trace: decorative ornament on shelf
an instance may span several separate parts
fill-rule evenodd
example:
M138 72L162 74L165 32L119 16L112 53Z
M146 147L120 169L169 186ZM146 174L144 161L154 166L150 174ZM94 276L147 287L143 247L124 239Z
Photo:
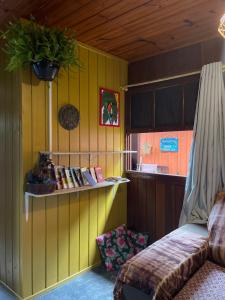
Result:
M56 189L56 182L54 176L54 165L52 161L47 154L40 154L39 161L36 166L32 170L28 172L27 179L26 190L31 193L38 194L42 194L51 193L55 191Z
M152 146L147 142L144 142L142 146L142 151L144 155L146 155L151 154L152 150Z
M225 14L221 17L218 29L218 31L224 39L225 37Z
M63 106L62 106L59 111L58 116L59 122L62 127L67 130L71 130L76 128L78 126L80 119L80 115L78 109L74 106L70 104L68 104Z
M71 65L81 66L77 54L77 43L73 33L67 29L61 30L44 26L38 24L33 20L17 20L9 23L5 31L0 33L0 37L4 40L5 44L3 49L8 56L9 61L6 70L11 71L31 65L34 73L38 79L48 81L53 81L61 66L65 68Z

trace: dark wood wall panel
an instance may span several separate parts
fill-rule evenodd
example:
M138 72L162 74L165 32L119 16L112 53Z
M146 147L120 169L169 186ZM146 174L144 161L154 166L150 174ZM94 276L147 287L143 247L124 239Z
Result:
M128 227L132 228L139 231L145 231L150 233L150 237L151 243L178 227L180 213L182 208L185 183L185 177L181 177L164 175L140 173L141 172L128 172L127 176L131 181L128 187L128 196L127 200L128 210Z
M169 76L173 76L177 75L196 71L201 69L202 65L216 61L221 61L225 64L225 40L221 38L215 38L210 40L187 47L182 48L135 62L129 64L128 75L128 80L129 84L137 83L152 80Z

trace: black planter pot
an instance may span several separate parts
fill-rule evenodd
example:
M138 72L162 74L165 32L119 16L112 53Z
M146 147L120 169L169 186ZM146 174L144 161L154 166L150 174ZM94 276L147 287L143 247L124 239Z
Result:
M52 62L48 60L43 60L32 64L32 68L34 73L37 77L39 80L50 81L54 80L54 79L57 74L59 70L59 64Z

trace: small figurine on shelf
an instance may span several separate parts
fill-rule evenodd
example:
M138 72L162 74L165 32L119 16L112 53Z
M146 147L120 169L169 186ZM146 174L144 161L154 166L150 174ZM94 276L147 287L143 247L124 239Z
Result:
M52 161L52 159L50 159L49 155L44 154L40 154L38 163L37 164L32 170L28 172L26 188L28 192L36 194L46 194L54 192L56 189L56 182L54 172L54 165Z

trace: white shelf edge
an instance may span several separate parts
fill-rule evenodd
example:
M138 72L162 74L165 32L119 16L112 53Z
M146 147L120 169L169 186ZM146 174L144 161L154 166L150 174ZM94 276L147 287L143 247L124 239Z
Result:
M55 192L47 194L42 194L42 195L25 192L26 195L30 197L41 198L41 197L56 196L66 194L74 193L82 191L97 189L105 187L112 186L118 184L126 183L130 181L131 180L127 179L125 180L121 180L117 182L107 181L105 181L101 183L97 183L96 185L92 186L84 186L77 188L66 189L56 190Z
M125 151L98 151L82 152L54 152L44 151L40 151L40 154L53 155L93 155L110 154L128 154L137 153L137 151L123 150Z
M106 187L115 186L121 184L130 182L130 180L129 179L125 179L117 182L107 181L101 182L103 183L98 183L94 186L85 186L77 188L68 189L56 190L56 191L52 193L39 195L27 192L25 192L25 207L26 221L28 221L29 207L29 201L30 197L37 198L41 198L45 197L56 196L73 193L77 193L79 192L91 190L98 189Z

